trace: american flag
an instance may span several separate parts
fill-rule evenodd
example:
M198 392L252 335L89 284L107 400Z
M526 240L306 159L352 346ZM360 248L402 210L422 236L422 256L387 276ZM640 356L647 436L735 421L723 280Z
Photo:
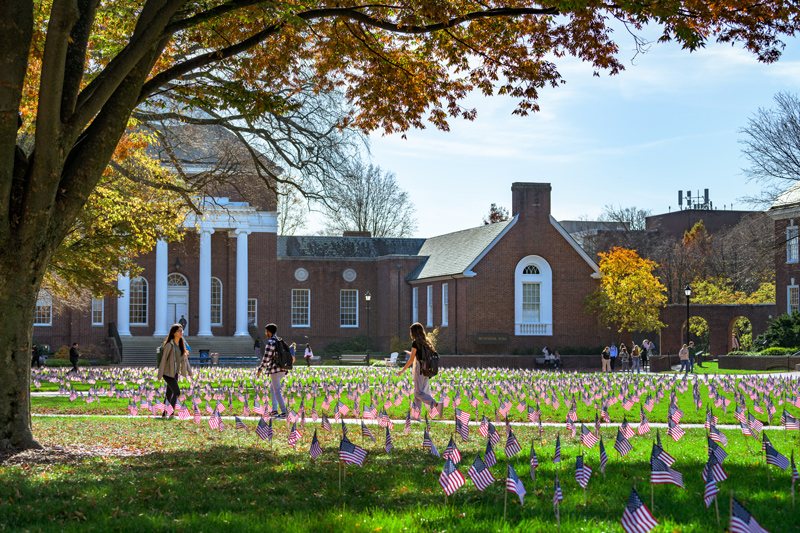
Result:
M630 443L623 433L621 429L618 429L618 431L615 442L614 447L617 452L623 457L632 451L632 447Z
M448 496L452 494L465 483L465 479L458 469L455 463L449 458L447 458L442 472L439 479L439 483L442 487Z
M740 423L740 429L743 435L748 436L754 435L750 428L749 426L744 423Z
M685 431L676 423L672 419L668 419L668 429L667 433L676 441L680 440L685 434Z
M620 430L626 439L631 439L635 434L634 430L631 428L627 421L625 417L624 417L621 425Z
M256 429L256 434L263 440L272 440L273 434L272 424L272 420L270 419L269 423L266 423L263 418L261 418Z
M608 461L608 457L605 450L602 437L601 437L599 442L600 460L600 470L602 474Z
M347 464L356 464L362 468L363 462L367 455L367 451L349 441L346 436L343 436L340 444L339 453L339 460L344 462Z
M714 415L712 410L710 408L707 408L705 427L706 429L710 429L711 426L715 426L718 422L718 417Z
M507 458L512 457L521 451L521 447L513 432L514 431L509 432L505 447L505 453Z
M654 518L641 499L635 489L632 489L625 509L622 517L621 524L625 533L647 533L657 526L658 522Z
M193 419L196 424L201 424L202 416L201 418L201 413L197 407L195 404L193 414Z
M792 480L793 483L799 481L800 481L800 474L798 474L798 471L795 464L794 457L794 450L792 450L791 458Z
M584 462L582 455L576 457L576 480L582 488L586 489L589 479L591 475L592 471Z
M497 432L494 425L490 421L488 424L488 435L493 445L497 445L501 440L502 438L499 432Z
M371 439L374 444L375 440L375 439L372 433L368 427L366 425L362 419L361 429L362 437Z
M406 416L404 430L404 434L408 435L411 429L411 416L410 411L408 411Z
M524 498L526 491L522 482L514 470L510 463L507 466L507 476L506 487L507 491L517 494L520 500L520 504L524 505Z
M461 422L461 420L457 418L455 422L455 426L456 432L458 432L461 437L463 442L467 442L469 437L469 426L466 424Z
M665 462L658 457L651 457L651 484L674 484L684 489L682 474L668 466Z
M341 420L341 426L342 436L345 437L346 437L348 433L348 429L344 421L345 420Z
M535 478L535 469L539 467L538 457L535 451L534 446L532 441L530 452L530 465L531 475L532 479Z
M218 413L214 411L208 422L211 429L218 429L220 425L221 418Z
M440 413L439 409L439 405L438 403L434 403L433 407L429 410L431 418L436 418ZM462 475L462 479L463 481L463 477Z
M736 498L732 498L732 510L729 529L731 533L770 533L766 530L765 530L739 502Z
M599 436L601 427L600 419L597 412L595 414L595 432L596 436Z
M588 428L585 424L581 424L581 440L583 444L586 448L591 448L598 442L598 438Z
M312 459L316 459L318 457L322 454L322 450L318 440L317 434L317 430L315 429L310 448L309 449L309 454Z
M561 462L561 452L560 435L557 435L557 439L556 441L554 455L553 459L553 463L557 463Z
M384 449L387 454L390 453L393 448L393 444L391 435L388 425L385 429L385 445Z
M420 409L417 405L412 405L410 412L411 419L412 418L416 420L419 420L420 414Z
M298 431L296 422L294 422L292 426L291 430L288 436L288 444L291 446L296 446L296 444L302 437L301 433Z
M473 463L468 470L467 475L481 492L484 490L496 480L492 475L487 465L481 459L478 454L473 462Z
M387 427L393 430L393 424L390 418L384 408L379 415L379 427Z
M484 416L481 420L479 427L479 432L483 437L487 437L488 435L488 428L489 422L486 416Z
M425 430L424 433L422 446L423 450L429 450L431 454L439 456L438 451L434 452L435 448L427 430Z
M461 456L460 452L457 447L456 443L452 436L447 446L443 456L446 459L451 459L455 464L459 464L461 460Z
M554 505L558 505L563 499L563 495L560 484L558 474L556 473L554 484L554 490L553 501Z
M623 401L622 405L625 410L629 410L633 407L634 403L631 399L626 396Z
M455 411L455 418L461 422L463 424L468 424L470 419L471 415L469 412L460 410L461 409L456 408Z
M640 423L637 432L640 436L650 432L649 422L643 410L641 410L640 415Z
M570 431L572 439L574 437L576 433L576 427L574 421L568 416L567 415L566 422L566 429Z
M244 429L249 435L249 430L241 419L237 416L235 418L235 429Z
M485 450L484 459L484 463L487 467L491 467L497 462L493 447L491 440L487 440L487 445Z
M135 416L138 414L139 410L136 404L136 403L131 400L130 399L128 407L128 410L131 416Z
M708 451L709 455L714 455L720 464L724 462L728 455L724 448L714 441L709 437L708 442Z
M777 451L776 449L769 444L767 444L765 452L766 454L766 463L780 468L785 471L791 465L788 459Z
M734 415L735 418L742 423L747 423L747 418L746 414L744 410L741 406L737 404Z
M707 482L710 479L716 482L721 482L727 479L727 475L717 458L714 454L710 454L707 462L703 470L702 476L703 480Z
M679 423L684 413L675 404L671 404L668 409L668 416L675 424Z
M800 423L797 418L794 417L784 409L781 418L781 424L784 424L787 430L792 429L796 430L800 429Z
M759 433L763 428L763 423L754 417L749 412L747 417L748 421L748 425L754 432Z
M707 509L716 497L718 493L718 490L716 486L716 483L713 478L709 478L706 482L704 492L704 502Z
M771 446L771 442L766 433L765 431L762 435L762 452L766 452L767 445Z
M537 413L534 409L533 407L529 406L527 408L527 417L529 421L529 422L534 423L537 421Z
M719 443L724 446L726 446L728 442L726 436L714 426L712 425L709 430L709 435L711 439Z
M322 415L321 429L328 431L330 433L332 433L332 430L331 425L328 419L324 413Z
M675 463L675 458L666 452L658 442L653 445L651 452L651 458L658 458L665 462L669 466Z
M363 416L366 419L376 419L378 415L378 411L377 410L373 405L369 404L364 407L364 411Z

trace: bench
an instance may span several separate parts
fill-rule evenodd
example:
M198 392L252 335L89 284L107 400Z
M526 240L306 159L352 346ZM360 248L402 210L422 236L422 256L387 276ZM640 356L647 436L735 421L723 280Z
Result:
M339 365L342 365L344 363L364 364L369 366L369 362L370 358L368 354L344 354L339 356Z
M259 359L254 356L222 356L221 354L218 358L217 366L256 366L260 363ZM192 366L211 366L211 358L202 358L198 356L187 358Z
M535 360L535 366L538 367L545 367L550 368L554 366L553 361L552 359L546 359L543 357L537 357Z

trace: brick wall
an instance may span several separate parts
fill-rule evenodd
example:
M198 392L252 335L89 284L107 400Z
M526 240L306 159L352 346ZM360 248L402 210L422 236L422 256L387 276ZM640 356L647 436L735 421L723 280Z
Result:
M772 356L749 356L727 355L719 358L719 369L748 370L782 370L787 371L795 369L795 365L800 362L800 357Z

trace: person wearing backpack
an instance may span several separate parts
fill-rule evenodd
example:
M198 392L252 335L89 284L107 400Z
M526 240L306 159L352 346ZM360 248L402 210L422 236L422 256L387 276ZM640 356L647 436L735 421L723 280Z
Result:
M179 324L174 324L170 329L168 336L162 345L161 358L158 368L157 379L164 379L167 387L165 402L170 404L174 408L181 392L178 383L179 376L192 376L192 371L188 361L186 346L183 337L183 327ZM162 414L162 419L167 417L166 410ZM174 417L174 412L168 417L171 421Z
M270 377L270 383L272 410L270 416L277 418L286 418L287 414L285 405L281 390L281 382L287 371L291 369L294 359L289 351L288 347L283 339L277 336L277 325L270 323L265 328L266 343L262 361L257 371L259 377L263 369ZM281 410L279 414L277 410L279 406ZM291 361L287 360L291 357Z
M425 403L431 409L439 403L432 395L429 378L425 376L423 368L427 363L430 357L434 356L438 359L438 355L429 341L426 336L425 329L421 323L417 322L410 326L410 335L413 340L411 352L405 351L410 356L405 365L397 374L399 377L408 368L413 364L414 400L414 405L421 409L421 403ZM440 405L439 407L440 417L443 416L444 407ZM438 361L437 362L436 372L438 370Z

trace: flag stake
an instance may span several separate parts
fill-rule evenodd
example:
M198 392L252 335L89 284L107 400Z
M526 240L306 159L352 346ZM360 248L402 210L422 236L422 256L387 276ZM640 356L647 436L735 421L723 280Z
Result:
M714 497L715 503L716 513L718 524L719 526L720 524L719 508L718 503L718 499L716 496Z
M733 512L733 492L731 489L730 494L730 503L729 526L729 530L731 529Z
M504 492L504 513L503 518L504 522L506 521L507 501L508 493L507 486ZM508 464L507 466L507 481L508 479Z

